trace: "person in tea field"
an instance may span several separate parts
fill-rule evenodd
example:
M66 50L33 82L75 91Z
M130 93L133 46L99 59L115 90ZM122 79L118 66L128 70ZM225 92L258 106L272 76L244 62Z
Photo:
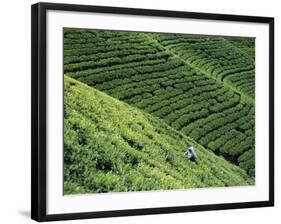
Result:
M187 158L193 162L195 162L197 158L197 155L193 147L194 146L190 146L184 154L185 157L186 155L186 159Z

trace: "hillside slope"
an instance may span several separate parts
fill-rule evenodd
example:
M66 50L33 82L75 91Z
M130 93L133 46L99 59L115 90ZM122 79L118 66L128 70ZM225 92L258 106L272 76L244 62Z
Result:
M226 84L236 91L245 96L253 100L255 97L255 79L254 42L254 38L225 37L188 35L184 36L176 34L163 34L155 35L151 34L151 38L154 38L162 46L178 56L191 66L197 68L201 72L216 79Z
M233 165L197 144L191 139L170 127L161 120L143 112L80 82L65 76L64 97L64 183L65 194L87 193L120 191L135 191L169 189L197 188L204 187L249 185L254 183L253 179L249 178L245 171ZM188 145L194 145L197 151L199 159L195 163L188 160L182 155Z
M254 92L254 76L253 59L242 49L247 41L242 37L243 43L238 38L224 39L226 38L188 35L179 35L91 30L64 29L64 67L65 75L69 76L162 119L175 129L192 138L208 149L223 157L247 171L250 175L255 176L255 115ZM253 47L251 42L248 47ZM234 46L242 46L241 49Z

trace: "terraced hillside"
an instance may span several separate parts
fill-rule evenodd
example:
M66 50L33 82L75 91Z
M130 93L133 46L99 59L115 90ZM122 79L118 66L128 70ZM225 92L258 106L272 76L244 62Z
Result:
M225 39L226 39L232 43L235 46L242 51L246 52L250 56L254 59L253 60L255 59L255 38L250 38L240 37L242 38L237 37L233 38L234 37L225 37Z
M207 149L223 157L230 162L239 166L252 176L255 176L255 151L254 147L255 141L254 131L255 123L254 84L254 58L248 53L251 52L238 45L239 39L230 38L202 36L123 32L69 29L64 29L64 71L66 75L93 87L165 121L168 125L193 139Z
M254 47L252 46L253 38L231 38L215 37L193 36L188 35L183 37L183 35L170 34L162 35L157 35L157 41L167 49L168 49L175 54L180 56L183 60L191 66L197 69L205 74L213 77L219 81L230 84L230 85L235 91L239 91L253 99L255 92L255 66L253 56L249 56L250 53L249 48L254 51ZM248 43L248 48L243 47Z
M138 191L149 190L194 188L222 186L239 186L253 184L254 180L247 175L245 171L219 157L168 125L164 121L111 97L106 94L70 78L65 76L64 97L64 181L65 194L85 193ZM183 153L188 145L195 145L200 160L195 163L183 158Z

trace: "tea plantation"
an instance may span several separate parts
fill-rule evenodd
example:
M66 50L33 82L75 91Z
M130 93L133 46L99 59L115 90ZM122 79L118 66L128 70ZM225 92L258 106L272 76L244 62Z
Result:
M65 77L70 77L88 86L92 91L111 96L106 98L119 104L132 106L133 110L146 116L166 126L171 134L167 133L158 139L160 145L162 141L170 144L177 138L171 133L176 133L194 144L201 149L218 159L224 158L225 162L232 167L236 166L241 175L241 169L245 171L250 179L255 176L255 62L254 38L204 36L172 34L103 31L99 30L64 29L64 71ZM87 129L93 136L95 132L88 130L100 125L101 120L97 120L97 115L105 116L89 103L96 99L89 99L88 103L82 96L76 97L80 101L67 105L65 110L73 116L72 108L77 116L82 116L82 107L91 107L88 112ZM66 189L80 189L88 192L93 187L85 188L86 183L82 183L87 176L85 173L76 176L74 167L73 172L66 175L69 179ZM171 150L180 150L179 157L175 158L183 167L187 166L196 167L192 172L200 171L200 167L211 166L210 161L200 159L198 165L191 164L183 157L184 147L180 148L174 146L166 148L168 155ZM139 152L146 143L145 131L142 135L137 131L130 135L129 139L121 137L130 147ZM113 133L117 130L112 127L107 130L99 129L97 135L103 131L108 140L103 143L87 142L87 147L92 147L91 152L102 155L109 146L103 146L111 138L108 132ZM92 160L87 152L83 160L64 162L78 167L78 162L85 163L82 169L94 169L95 164L90 165ZM65 153L72 153L75 141L80 144L77 139L70 144L65 146ZM157 152L161 153L154 144L148 144L145 151ZM119 109L106 107L104 113L119 113ZM106 175L114 175L110 170L106 172L101 171L100 178L106 179ZM110 148L118 154L122 147L118 145ZM241 185L237 183L224 182L221 186ZM72 126L64 130L79 134ZM74 90L79 91L73 87L65 90L71 95ZM151 170L151 172L164 172L160 167ZM167 162L168 169L178 169ZM136 121L131 117L132 126L137 125ZM136 144L130 138L142 140ZM224 172L224 168L217 167L219 173ZM66 166L65 173L70 172L70 166ZM154 189L170 188L160 185ZM111 191L121 191L117 186L116 189L107 189ZM130 177L122 174L126 182ZM209 186L217 186L214 182L209 182ZM117 131L125 132L126 126ZM201 179L202 186L208 186L205 182ZM217 175L212 178L223 180ZM124 123L120 116L117 120ZM77 109L73 109L74 105L79 105ZM180 187L192 187L187 184ZM124 115L126 120L131 115ZM110 115L107 122L112 122ZM83 141L88 141L88 134ZM122 123L115 126L121 128ZM132 187L126 190L134 190Z
M64 115L64 186L65 194L134 191L170 189L183 189L192 188L247 185L254 183L254 179L249 177L244 170L228 162L200 145L190 138L177 131L168 125L162 120L105 94L78 81L65 76ZM188 160L182 155L188 145L194 145L200 159L195 163Z

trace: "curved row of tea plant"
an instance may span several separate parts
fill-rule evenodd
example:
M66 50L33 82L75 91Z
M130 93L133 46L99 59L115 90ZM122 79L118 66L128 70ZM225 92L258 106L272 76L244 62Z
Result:
M177 34L158 34L160 35L153 35L154 39L156 37L157 41L167 49L180 57L194 67L198 68L203 72L219 80L227 83L253 99L255 95L254 89L255 91L255 65L253 56L254 52L254 38L242 38L230 37L226 38L220 37L185 35L185 36ZM248 52L253 51L253 53Z
M225 39L229 41L235 46L241 50L246 52L247 53L254 59L255 59L255 38L239 37L224 37Z
M254 183L253 179L248 177L245 171L210 152L189 138L167 125L163 121L126 104L68 77L65 77L64 94L64 188L64 194L136 191L212 187L249 185ZM182 156L188 145L195 145L200 160L195 163L189 161Z
M241 72L229 74L223 82L217 80L213 75L206 75L205 59L201 60L203 64L193 62L185 60L191 55L181 49L174 54L175 49L171 46L178 45L187 49L190 44L201 43L201 48L205 44L210 53L213 47L218 56L218 43L222 43L222 50L228 47L232 49L234 45L225 43L227 40L215 37L203 37L161 34L100 31L89 31L66 29L64 33L65 37L65 74L99 90L103 91L112 96L162 119L169 125L194 139L208 149L245 169L250 175L254 175L255 171L254 152L254 106L253 99L247 97L240 91L234 90L247 86L250 92L254 92L251 88L252 84L251 71L244 71L244 67L252 64L251 60L243 63L239 53L229 55L233 58L233 65L241 64ZM230 88L228 84L223 83L229 78L235 80L236 88ZM242 74L248 74L249 78L242 78ZM209 44L216 41L216 45Z

